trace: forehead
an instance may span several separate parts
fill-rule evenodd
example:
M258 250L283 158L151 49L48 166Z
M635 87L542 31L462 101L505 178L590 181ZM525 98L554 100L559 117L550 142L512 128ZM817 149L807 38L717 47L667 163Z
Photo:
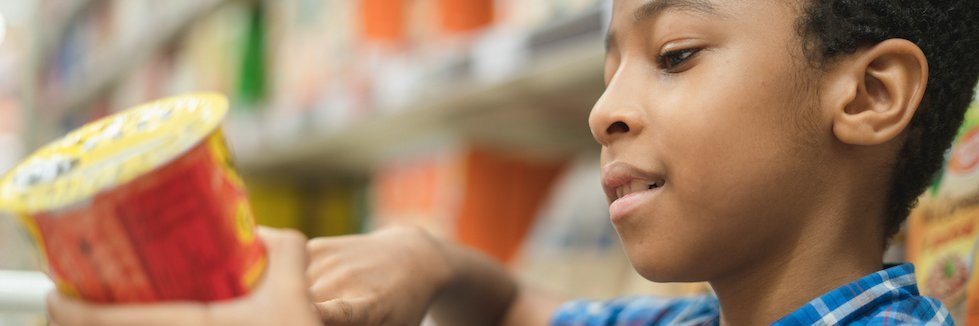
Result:
M677 11L712 16L737 18L749 16L748 11L770 15L786 13L786 9L793 9L788 12L797 14L802 4L806 3L806 0L613 0L613 15L615 20L626 20L634 22L644 21L663 13Z
M708 15L715 15L725 8L718 8L724 6L723 1L705 0L616 0L613 5L616 18L622 20L631 20L639 22L654 18L663 13L671 11L680 11L696 13Z
M699 21L706 23L723 23L726 29L733 31L745 31L752 30L759 32L757 28L761 27L763 31L791 29L801 9L801 5L807 0L613 0L613 15L606 46L613 42L616 35L625 34L632 34L636 32L647 33L651 30L641 28L637 29L632 27L657 21L660 17L668 13L680 13L704 19L688 20L692 23Z

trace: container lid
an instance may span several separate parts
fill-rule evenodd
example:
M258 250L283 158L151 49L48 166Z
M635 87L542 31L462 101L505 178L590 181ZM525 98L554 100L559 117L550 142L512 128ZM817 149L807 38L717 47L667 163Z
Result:
M196 145L217 129L228 110L228 101L223 95L212 93L196 93L162 99L134 107L87 124L38 150L23 161L0 180L0 207L23 213L31 213L54 210L85 202L100 193L134 179L170 162Z

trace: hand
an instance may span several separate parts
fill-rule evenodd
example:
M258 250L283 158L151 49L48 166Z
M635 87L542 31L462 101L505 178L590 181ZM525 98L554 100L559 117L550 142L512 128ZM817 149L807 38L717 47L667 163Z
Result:
M117 305L88 303L66 297L56 292L48 296L48 308L52 324L69 326L80 325L238 325L314 325L318 323L308 295L304 272L307 262L305 247L305 237L296 231L259 228L259 234L267 248L269 263L262 281L250 295L227 301L210 303L185 302Z
M319 238L309 241L307 247L311 259L307 274L316 308L322 321L329 325L419 325L437 294L450 281L452 272L440 244L421 229L409 227L394 227L370 234L329 238Z

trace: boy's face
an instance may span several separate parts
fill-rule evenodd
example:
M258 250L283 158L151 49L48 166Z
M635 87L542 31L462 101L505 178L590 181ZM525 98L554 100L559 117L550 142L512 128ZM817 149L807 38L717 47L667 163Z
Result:
M690 281L713 280L759 263L793 244L806 214L811 214L824 186L818 177L828 169L820 163L830 133L826 131L812 88L805 87L815 76L805 65L795 23L799 10L789 1L755 0L616 0L614 5L605 70L607 89L593 109L589 121L592 132L602 146L603 184L609 196L611 217L633 265L646 278L657 281Z

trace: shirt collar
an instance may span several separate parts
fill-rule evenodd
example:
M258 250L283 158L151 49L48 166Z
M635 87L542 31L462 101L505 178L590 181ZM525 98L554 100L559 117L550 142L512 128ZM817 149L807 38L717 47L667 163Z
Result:
M838 324L873 312L878 307L919 295L913 264L902 264L873 273L829 292L813 300L787 316L774 323L776 325Z

